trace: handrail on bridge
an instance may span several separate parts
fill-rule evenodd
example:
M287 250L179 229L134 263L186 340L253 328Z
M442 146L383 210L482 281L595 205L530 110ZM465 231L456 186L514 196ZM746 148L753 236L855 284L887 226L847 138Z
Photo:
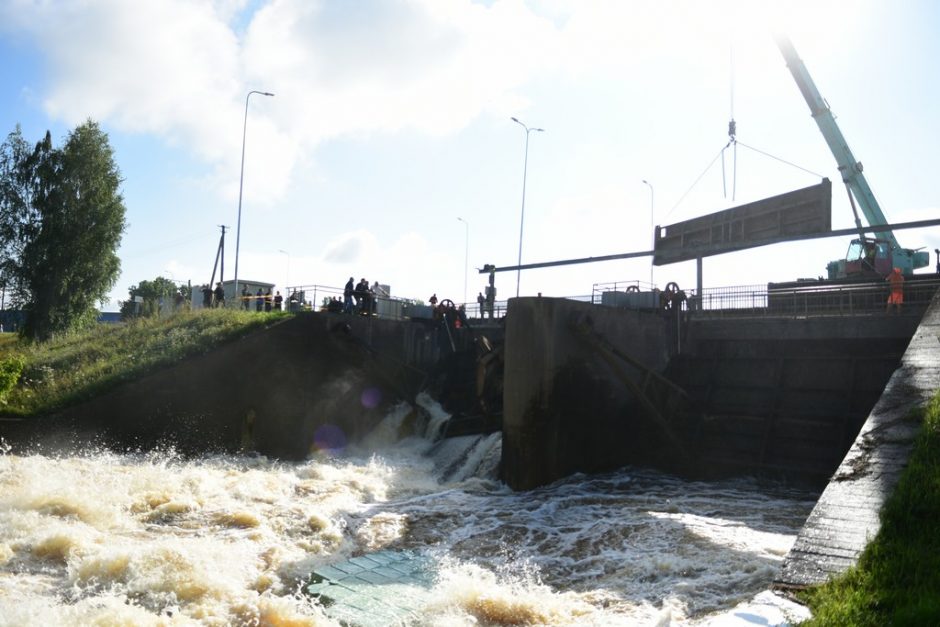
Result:
M692 290L685 290L681 305L683 311L705 317L744 316L868 315L885 311L889 285L883 280L834 284L830 282L812 280L804 282L719 287L703 289L701 295ZM615 284L596 284L592 303L636 309L656 309L662 306L661 292L625 287L639 283L620 282ZM903 309L919 310L926 307L940 285L940 275L916 275L905 282Z
M701 317L747 316L864 315L885 311L889 285L883 280L860 282L833 283L825 281L808 280L804 282L717 287L703 289L700 296L695 290L683 290L684 299L679 300L682 311ZM614 307L649 310L663 308L663 294L670 295L669 290L650 289L650 283L632 280L593 284L591 296L569 296L565 298ZM398 319L431 317L431 308L419 299L377 295L374 313L380 317ZM919 310L927 305L940 285L940 275L916 275L905 282L903 309ZM296 291L316 310L325 310L323 298L343 300L343 288L314 284L287 287L287 298ZM492 316L475 302L463 303L467 316L478 320L503 318L506 313L509 301L495 302Z
M431 318L433 309L421 299L393 296L377 293L373 295L375 302L373 314L379 317L390 319ZM292 285L285 288L287 293L286 300L289 301L292 294L301 295L301 301L309 303L309 308L315 311L327 311L329 300L334 298L342 302L344 298L344 288L318 284L306 284L304 285ZM508 301L495 301L492 316L481 310L477 302L463 303L467 316L481 320L485 318L504 318L507 309ZM459 307L460 303L454 304Z
M686 303L687 308L694 311L696 315L755 315L778 316L833 315L839 316L868 315L885 311L890 286L883 280L834 284L826 282L808 281L802 284L773 284L754 286L711 288L703 290L701 298L691 298ZM918 310L926 308L940 284L940 276L922 275L917 278L908 280L904 286L904 308Z

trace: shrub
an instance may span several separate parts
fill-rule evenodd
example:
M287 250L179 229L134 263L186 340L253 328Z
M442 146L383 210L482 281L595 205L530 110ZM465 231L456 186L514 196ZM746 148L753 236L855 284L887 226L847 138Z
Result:
M3 402L6 396L16 385L25 367L25 359L20 355L14 354L4 359L0 360L0 402Z

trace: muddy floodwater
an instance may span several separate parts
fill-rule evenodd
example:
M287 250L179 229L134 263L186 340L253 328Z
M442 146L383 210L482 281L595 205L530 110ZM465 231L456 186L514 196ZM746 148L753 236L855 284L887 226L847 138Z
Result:
M52 455L0 453L0 625L337 625L317 602L300 591L312 569L383 548L414 550L431 555L440 567L427 608L409 620L414 625L705 625L721 616L745 618L754 614L733 610L767 588L813 504L815 494L783 485L746 480L704 483L684 481L651 471L628 468L601 476L575 476L536 491L515 494L495 479L500 443L499 434L435 442L432 437L400 437L408 407L394 409L367 442L338 451L323 451L300 463L286 463L250 455L182 458L170 450L128 454L89 450Z

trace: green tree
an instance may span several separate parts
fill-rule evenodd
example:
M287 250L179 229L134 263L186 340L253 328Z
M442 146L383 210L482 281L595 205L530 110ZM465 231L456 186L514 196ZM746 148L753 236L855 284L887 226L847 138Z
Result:
M177 294L181 295L183 303L189 303L191 299L191 288L185 285L179 286L170 279L159 276L152 281L144 280L138 285L132 285L129 289L129 299L122 302L120 310L123 319L137 316L148 317L159 314L161 301L165 303L170 307L176 308ZM135 300L135 296L144 299L138 304Z
M14 299L27 313L23 333L32 339L45 340L82 323L94 320L96 304L105 300L119 273L120 263L116 253L125 225L125 207L119 190L121 179L107 136L94 121L87 121L69 133L62 148L54 148L49 132L30 153L23 150L24 142L18 127L0 148L0 224L0 246L7 255L3 267L3 276L13 289Z
M37 182L33 166L38 149L34 151L22 135L21 129L18 124L0 147L0 281L7 290L11 305L15 307L21 307L25 296L20 279L20 262L25 245L35 235L38 225L38 215L33 204Z

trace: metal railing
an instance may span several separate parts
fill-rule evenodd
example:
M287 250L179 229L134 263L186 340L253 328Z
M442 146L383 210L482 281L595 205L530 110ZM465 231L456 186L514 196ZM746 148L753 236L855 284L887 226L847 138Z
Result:
M387 319L431 319L433 315L433 308L423 300L375 294L371 314ZM297 293L304 304L302 309L317 311L329 311L329 300L336 299L341 305L344 300L344 288L317 284L290 286L286 288L288 294L285 298L285 303L289 301L291 294ZM462 303L454 303L456 307L464 306L466 314L470 319L498 319L505 316L509 302L504 300L493 303L493 316L487 311L481 312L478 302ZM365 314L361 307L357 307L354 312Z
M777 287L769 285L724 287L703 289L701 298L691 292L682 307L698 316L790 316L795 317L828 315L837 316L868 315L885 312L890 287L883 281L861 283L823 284L808 282L804 285L788 285ZM904 301L902 311L920 311L927 306L940 284L940 278L929 278L907 281L904 287Z
M768 316L869 315L885 311L890 286L884 281L836 284L808 281L804 284L797 283L732 286L703 289L700 296L695 290L683 290L679 300L682 310L702 317L746 316ZM652 310L664 308L669 293L645 288L641 281L623 281L612 283L595 284L590 301L595 304L632 309ZM927 275L908 280L904 286L904 303L901 311L920 311L925 308L940 285L940 276L935 277Z
M701 317L754 316L775 316L794 317L826 315L845 316L885 313L889 287L885 281L837 284L808 281L804 283L769 284L704 288L700 296L695 290L683 290L684 299L678 300L683 311ZM663 309L665 291L651 290L646 282L633 280L593 284L591 295L567 296L563 298L601 305L644 310ZM434 311L421 300L377 295L371 313L379 317L390 319L431 319ZM317 284L289 286L285 298L285 309L293 292L303 296L303 308L318 311L329 310L324 300L335 299L343 303L343 288ZM905 282L903 311L919 311L925 308L940 285L940 276L921 276ZM508 299L494 302L492 317L485 306L482 313L478 302L454 303L464 307L468 318L477 320L500 319L507 315Z

